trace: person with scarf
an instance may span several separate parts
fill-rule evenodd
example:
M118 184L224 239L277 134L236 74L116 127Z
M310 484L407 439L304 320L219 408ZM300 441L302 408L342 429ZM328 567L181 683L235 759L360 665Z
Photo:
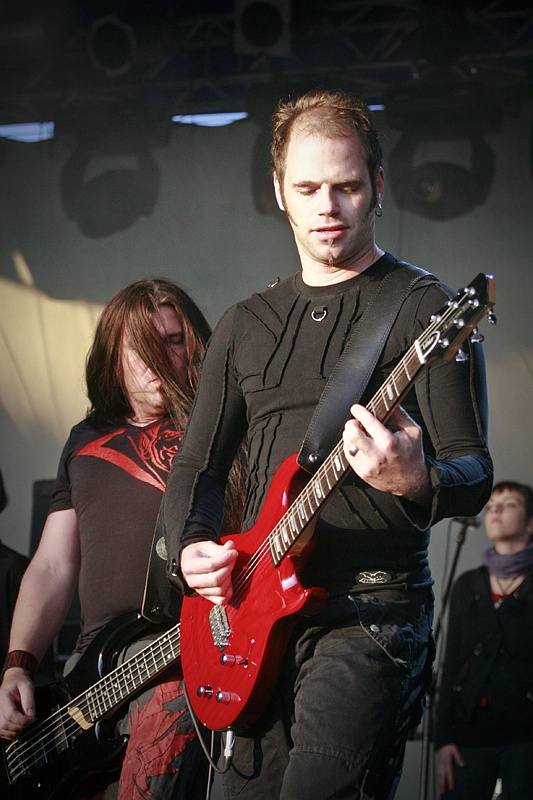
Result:
M437 778L439 793L449 800L492 800L498 778L501 782L501 800L528 800L533 797L533 492L530 486L506 480L495 485L485 510L485 532L492 545L483 555L483 565L460 576L454 585L451 597L445 656L440 685L434 741L437 759Z

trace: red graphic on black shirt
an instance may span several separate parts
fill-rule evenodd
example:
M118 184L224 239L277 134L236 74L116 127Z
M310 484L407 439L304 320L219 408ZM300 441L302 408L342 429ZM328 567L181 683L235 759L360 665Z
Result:
M99 458L113 464L126 472L136 479L152 485L163 492L166 485L166 480L183 434L183 430L170 429L159 423L149 428L123 436L127 429L125 427L116 430L91 442L76 452L75 456L90 456Z
M130 735L122 766L119 787L118 800L132 800L132 798L151 798L170 795L166 782L166 793L157 791L158 778L164 776L165 783L171 774L176 782L187 745L197 736L191 725L188 730L182 731L184 709L170 710L182 692L177 681L171 681L156 686L152 696L142 708L138 700L129 716L130 724ZM181 786L181 792L176 793L184 796L185 786Z

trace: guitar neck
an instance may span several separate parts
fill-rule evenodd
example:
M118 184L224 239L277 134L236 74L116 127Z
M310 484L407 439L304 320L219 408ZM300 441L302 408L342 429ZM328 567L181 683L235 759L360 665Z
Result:
M75 719L79 713L85 723L94 723L128 697L132 695L180 657L180 628L179 623L111 672L72 701L68 711Z
M270 553L276 567L285 555L291 550L342 480L350 467L344 452L342 439L307 484L270 534L269 541ZM417 341L409 349L381 387L372 398L367 407L380 422L386 423L405 394L425 362Z

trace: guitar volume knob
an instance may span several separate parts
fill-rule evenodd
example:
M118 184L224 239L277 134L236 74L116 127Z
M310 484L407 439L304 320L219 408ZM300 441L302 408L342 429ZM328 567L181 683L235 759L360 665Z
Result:
M211 686L206 686L198 685L196 692L198 697L202 698L210 699L213 694L213 690Z
M232 698L231 693L226 691L218 690L215 697L217 703L222 703L226 705L230 703Z
M240 655L222 654L220 657L220 664L223 666L233 667L234 665L243 666L248 666L248 658L241 657Z

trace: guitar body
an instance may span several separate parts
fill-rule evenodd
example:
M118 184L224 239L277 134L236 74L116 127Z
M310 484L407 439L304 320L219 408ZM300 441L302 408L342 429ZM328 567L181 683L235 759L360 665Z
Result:
M272 693L279 671L290 633L301 614L305 616L318 612L328 597L323 588L308 589L299 582L298 573L311 549L312 524L297 554L286 556L276 567L268 553L268 536L310 478L297 464L296 455L291 455L279 468L273 480L259 519L248 532L222 538L222 542L233 538L240 552L233 573L234 595L228 605L216 606L199 596L184 597L181 616L182 667L191 705L202 724L213 730L247 727L258 717ZM222 641L218 637L220 613L228 630ZM260 564L256 558L261 553Z
M56 710L67 706L75 698L115 668L120 654L124 647L142 637L145 632L154 630L154 625L134 612L111 621L95 638L72 671L60 682L35 688L37 720L14 741L20 756L7 758L6 749L12 745L3 739L0 754L0 797L4 800L75 800L80 797L80 788L85 781L100 774L118 771L127 740L126 736L115 737L111 715L96 724L81 725L67 714L68 731L64 725L53 724Z

